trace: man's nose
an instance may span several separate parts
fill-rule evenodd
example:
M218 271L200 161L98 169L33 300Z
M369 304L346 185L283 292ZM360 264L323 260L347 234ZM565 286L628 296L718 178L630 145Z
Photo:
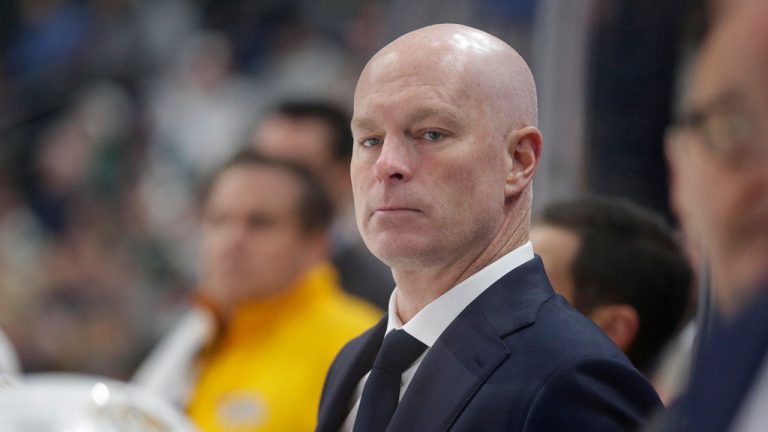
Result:
M406 181L410 180L412 173L412 167L415 161L414 149L410 146L405 138L394 137L388 136L381 145L382 146L374 167L375 175L378 180L383 182L394 181Z
M246 240L247 228L243 223L229 223L226 227L222 227L218 237L219 244L222 249L228 253L238 253L243 247Z

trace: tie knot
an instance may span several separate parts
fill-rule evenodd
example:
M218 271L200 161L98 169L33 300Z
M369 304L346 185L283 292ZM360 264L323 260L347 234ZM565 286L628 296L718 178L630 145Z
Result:
M374 368L377 368L394 372L400 374L404 371L426 350L427 346L403 330L392 330L385 337L379 352L374 363Z

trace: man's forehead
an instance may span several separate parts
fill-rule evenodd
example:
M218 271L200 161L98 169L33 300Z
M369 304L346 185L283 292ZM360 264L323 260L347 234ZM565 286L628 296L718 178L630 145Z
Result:
M361 104L372 94L395 94L404 88L428 86L444 91L444 100L450 105L469 111L497 113L503 117L503 122L531 125L536 125L536 91L531 72L524 60L509 45L493 36L479 30L457 25L439 25L417 30L396 40L377 53L364 68L357 85L354 100L356 114Z
M397 106L396 114L400 117L408 117L414 121L441 114L461 117L463 113L457 111L478 105L474 101L477 97L470 91L471 87L465 80L460 77L444 75L441 81L439 75L412 73L403 70L399 73L388 75L382 75L376 80L359 87L354 99L354 118L359 119L365 117L375 116L393 106Z
M284 190L299 190L300 186L300 180L296 174L281 166L276 166L264 164L252 164L245 163L234 165L223 170L217 177L212 185L215 191L218 188L224 190L230 189L237 190L242 188L263 189L270 189L276 186Z
M708 105L726 97L742 99L760 97L768 101L768 88L765 84L765 77L768 72L768 28L764 25L768 20L768 3L747 1L736 5L729 15L724 19L706 41L696 66L694 81L688 98L690 105ZM757 89L761 89L763 94L754 94Z
M367 64L359 79L356 93L364 93L399 85L445 85L459 79L466 68L464 64L465 60L456 55L452 55L439 49L426 49L424 50L402 51L390 51L378 54Z

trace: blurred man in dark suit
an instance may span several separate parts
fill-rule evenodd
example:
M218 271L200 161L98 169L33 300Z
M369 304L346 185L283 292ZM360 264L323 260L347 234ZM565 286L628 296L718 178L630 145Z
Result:
M768 24L768 4L763 0L741 0L728 5L704 45L694 70L692 84L684 101L684 109L669 135L667 151L672 171L672 200L688 237L699 244L710 268L715 309L711 333L702 338L700 351L694 366L690 390L662 430L709 431L764 431L768 422L768 295Z

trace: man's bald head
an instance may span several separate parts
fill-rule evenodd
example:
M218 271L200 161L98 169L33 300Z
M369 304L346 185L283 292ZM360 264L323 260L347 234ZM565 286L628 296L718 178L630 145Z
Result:
M438 24L419 29L403 35L380 50L366 65L358 82L357 94L361 87L366 87L373 83L386 81L387 74L397 73L408 79L404 71L411 73L413 79L430 79L437 83L449 82L457 87L463 88L476 104L490 115L495 115L495 121L508 122L510 127L537 126L537 100L535 84L529 67L520 55L505 42L485 32L459 24Z

